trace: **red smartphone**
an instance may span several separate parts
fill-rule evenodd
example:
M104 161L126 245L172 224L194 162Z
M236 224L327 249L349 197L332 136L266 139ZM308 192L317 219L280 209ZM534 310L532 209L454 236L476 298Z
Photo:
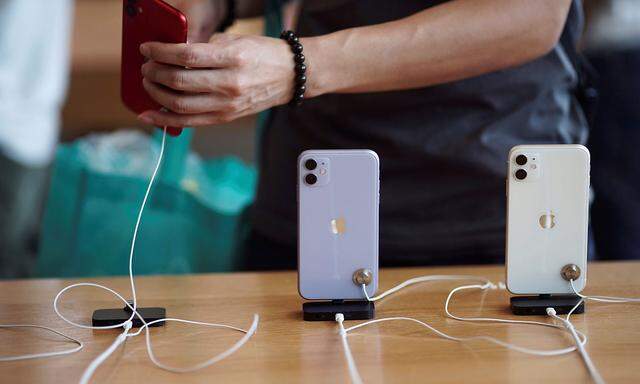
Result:
M124 103L129 109L138 114L148 110L158 110L163 107L153 100L144 89L142 82L141 66L145 63L146 59L139 51L141 43L152 41L168 43L187 43L188 26L187 19L183 13L161 0L123 0L123 29L121 75L121 97ZM168 128L169 133L176 135L180 133L183 128Z

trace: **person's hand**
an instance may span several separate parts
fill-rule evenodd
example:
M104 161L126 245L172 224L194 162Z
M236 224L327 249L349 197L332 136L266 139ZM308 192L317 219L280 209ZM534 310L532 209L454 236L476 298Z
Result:
M257 36L241 36L226 34L215 34L207 44L167 44L155 42L146 43L141 46L141 53L150 60L142 66L143 86L152 98L167 109L167 111L146 111L138 117L142 122L159 126L196 126L211 125L228 122L244 116L253 114L277 105L285 104L292 98L294 85L294 64L293 55L287 43L280 39Z
M182 12L187 18L189 28L188 35L188 41L191 43L198 43L207 42L226 16L226 0L165 0L166 2Z

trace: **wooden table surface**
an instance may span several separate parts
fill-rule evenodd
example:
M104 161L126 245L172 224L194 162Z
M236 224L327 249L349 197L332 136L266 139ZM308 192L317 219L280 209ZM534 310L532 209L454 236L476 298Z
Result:
M195 373L177 374L164 371L154 366L146 355L144 336L130 339L93 376L96 383L220 382L225 383L323 383L348 382L349 378L336 323L330 322L305 322L301 320L301 301L296 290L296 274L292 272L197 275L176 277L142 277L137 279L139 302L146 306L166 306L169 316L212 322L221 322L248 328L254 313L261 315L258 332L240 351L220 363ZM578 353L555 357L532 357L481 341L460 343L442 339L416 324L388 322L357 330L348 338L356 363L366 383L389 382L485 383L506 382L582 383L590 381ZM85 342L85 348L76 354L39 360L0 363L0 383L77 382L88 363L111 343L119 331L94 331L73 328L56 317L51 304L54 295L71 281L54 280L0 281L0 323L32 323L49 325ZM449 290L460 284L453 282L436 282L409 288L377 303L377 317L408 316L418 318L450 334L460 336L489 335L534 348L558 348L571 345L572 339L563 331L521 325L473 324L445 318L442 304ZM575 315L574 325L590 337L586 348L608 383L640 382L640 304L604 304L589 302L586 315ZM171 323L151 331L157 358L174 365L191 365L227 348L240 337L239 333ZM640 263L598 263L590 265L587 293L603 295L623 295L640 297ZM0 330L0 356L63 349L72 346L49 334L30 330ZM512 318L508 308L507 291L471 292L460 293L451 310L460 315ZM80 288L63 298L62 311L74 320L87 323L93 309L120 306L108 293L89 288ZM443 268L388 269L381 271L380 289L386 289L410 277L428 274L470 274L487 277L495 281L503 280L503 267ZM97 279L122 293L129 292L127 278Z

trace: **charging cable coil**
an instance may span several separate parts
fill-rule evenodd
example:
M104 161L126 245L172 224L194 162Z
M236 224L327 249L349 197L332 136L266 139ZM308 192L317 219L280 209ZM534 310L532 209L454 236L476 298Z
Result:
M87 366L82 375L80 383L88 383L96 370L113 352L129 338L137 336L144 331L145 335L147 353L151 361L158 367L165 370L178 373L184 373L199 370L212 365L226 358L241 348L256 332L260 318L256 313L248 330L228 325L175 318L166 318L155 320L147 323L137 310L137 295L133 270L133 262L137 237L143 213L162 161L166 143L167 130L165 126L163 133L159 156L148 185L137 216L131 243L128 268L132 299L132 303L128 302L120 293L106 286L95 283L78 283L67 286L57 293L53 301L53 308L56 314L64 321L73 326L84 329L103 330L122 328L123 330L116 338L110 346L99 355ZM227 329L243 333L245 335L228 349L204 361L189 367L176 367L168 365L159 361L153 352L149 326L161 322L175 322L210 327ZM109 292L122 301L131 311L130 317L122 323L106 326L91 326L78 323L69 319L60 312L59 302L63 295L70 290L79 287L91 287L101 289ZM78 344L76 348L63 351L11 357L0 357L0 361L4 361L54 356L73 353L82 349L83 345L80 341L50 328L34 325L12 325L0 325L0 328L17 327L30 327L46 329ZM134 317L139 318L143 325L136 332L131 332Z

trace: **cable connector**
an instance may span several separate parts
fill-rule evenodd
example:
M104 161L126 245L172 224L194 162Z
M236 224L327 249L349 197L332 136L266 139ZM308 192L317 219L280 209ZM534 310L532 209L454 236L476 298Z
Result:
M496 284L492 282L488 282L482 286L482 289L498 290L498 289L502 290L506 289L506 287L504 283L500 281Z
M336 313L335 318L336 322L338 322L339 328L339 333L342 337L346 337L347 333L345 329L343 324L344 320L344 315L341 313Z

